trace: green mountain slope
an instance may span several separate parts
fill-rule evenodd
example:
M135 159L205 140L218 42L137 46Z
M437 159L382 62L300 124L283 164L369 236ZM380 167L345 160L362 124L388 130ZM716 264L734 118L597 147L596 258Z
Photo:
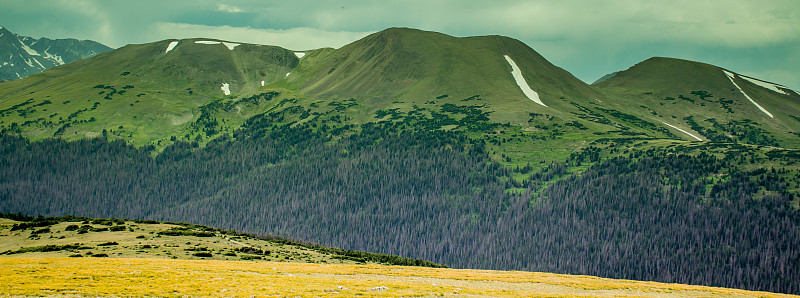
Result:
M585 84L564 70L553 65L525 44L517 40L500 36L487 36L459 38L439 33L403 28L392 28L371 35L337 50L327 51L305 58L313 61L307 67L304 60L299 68L288 77L287 81L306 95L319 98L356 98L389 100L400 99L420 104L444 95L440 102L448 102L479 95L482 100L496 110L491 119L501 122L523 123L529 119L528 112L554 113L558 114L575 109L565 102L570 100L581 101L594 100L598 95ZM529 87L538 93L546 107L537 104L524 95L511 75L511 67L504 57L506 54L519 65Z
M132 45L92 58L71 63L22 80L2 84L0 90L0 129L35 139L54 137L73 139L102 135L161 148L179 139L203 142L229 133L257 114L295 109L298 115L283 120L281 124L308 123L347 125L381 121L390 113L395 120L416 114L434 117L440 112L453 116L435 129L465 129L466 125L452 124L475 112L488 123L511 125L517 133L543 138L557 134L587 140L631 137L692 141L707 140L798 148L800 97L794 91L729 72L716 66L676 59L652 58L590 87L517 40L500 36L458 37L407 28L392 28L371 35L338 49L321 49L297 53L282 48L199 39L170 40L140 45ZM526 151L525 145L503 151ZM480 129L480 134L495 133L490 129Z
M704 140L735 142L800 149L800 117L800 95L782 86L737 74L719 67L703 63L671 58L651 58L594 85L612 99L609 104L625 108L627 112L659 122L667 123L680 128Z
M338 49L319 49L299 54L282 48L206 40L164 41L140 45L131 45L93 58L72 63L20 81L3 84L0 90L0 129L35 139L58 137L69 139L99 136L126 140L138 145L154 145L161 148L177 140L205 142L222 135L229 135L249 118L264 112L296 111L296 116L285 118L280 124L312 123L339 126L382 121L389 113L397 121L418 114L431 119L444 115L448 118L430 129L461 129L484 134L498 132L492 129L501 124L515 126L514 130L542 140L557 135L576 135L572 140L555 146L565 148L585 141L575 141L577 136L595 132L605 137L620 136L619 132L652 137L674 137L664 128L627 121L614 110L590 108L601 101L601 95L567 72L553 65L525 44L513 39L497 36L458 38L439 33L392 27ZM505 151L530 152L525 144ZM523 88L532 90L540 105L523 92ZM488 124L475 129L475 118ZM228 86L231 95L224 94L222 86ZM520 78L511 73L516 67Z
M261 81L272 82L283 76L297 64L297 59L292 52L278 47L229 43L233 49L218 41L189 39L178 41L167 40L148 44L131 45L87 59L64 65L21 80L3 83L0 87L0 112L2 116L2 127L7 130L18 131L34 139L56 136L69 139L99 136L104 129L110 135L125 139L141 145L178 134L195 118L199 107L225 95L222 88L226 83L230 92L246 92L259 89ZM167 51L172 42L178 42L175 47Z

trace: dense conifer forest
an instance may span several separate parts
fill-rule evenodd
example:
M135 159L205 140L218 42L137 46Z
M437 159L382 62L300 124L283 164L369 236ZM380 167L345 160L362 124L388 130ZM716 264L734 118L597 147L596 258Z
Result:
M218 228L276 235L338 247L418 258L457 267L528 270L731 287L800 294L800 214L792 205L797 198L788 189L797 187L798 174L792 171L744 167L764 158L796 162L792 152L773 151L769 157L753 146L715 143L636 150L611 156L601 153L631 140L602 140L566 160L539 169L506 167L489 158L484 138L470 138L464 132L407 128L402 122L386 121L328 129L314 124L276 125L278 113L256 115L230 136L219 137L205 146L179 141L156 155L152 147L137 148L122 142L98 138L68 142L55 139L33 142L7 133L0 141L0 211L13 213L147 219L191 222Z

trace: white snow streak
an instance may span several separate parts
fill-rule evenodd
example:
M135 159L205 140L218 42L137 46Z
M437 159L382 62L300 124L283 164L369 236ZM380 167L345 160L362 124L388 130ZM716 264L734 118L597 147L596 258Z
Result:
M306 53L300 52L294 52L295 55L299 58L300 58L304 57Z
M221 89L225 95L230 95L231 93L229 88L229 84L227 83L222 83L222 85Z
M20 43L22 46L23 50L24 50L30 55L36 56L40 56L40 54L36 51L32 49L20 41Z
M61 56L53 55L47 52L50 49L48 46L48 49L44 51L45 57L47 59L55 61L58 65L62 65L65 64Z
M261 84L262 87L265 86L265 80L264 82L262 79Z
M42 69L46 69L46 67L44 67L35 57L31 59L33 59L33 61L35 61Z
M699 141L703 141L702 139L688 132L677 127L662 121L662 123L670 127L680 131L687 135L688 135L693 138Z
M789 95L785 91L781 90L781 88L785 89L789 89L787 87L770 83L761 81L756 79L743 76L740 75L739 77L744 79L752 83L765 88L779 93Z
M216 41L195 41L196 44L209 44L207 45L221 44L225 45L229 50L233 50L235 47L241 45L237 43L222 42Z
M287 78L290 74L290 72L286 74Z
M233 50L235 47L240 45L241 44L235 43L223 42L223 44L227 47L228 47L229 50Z
M774 116L757 103L742 90L734 81L734 74L731 73L725 70L723 70L726 75L736 88L739 89L742 94L752 103L759 109L770 117L774 119Z
M179 43L179 41L172 41L168 46L165 52L166 53L167 53L175 48Z
M516 64L508 55L503 55L512 68L512 74L517 84L525 95L527 97L531 100L541 105L547 107L541 100L538 95L538 93L531 89L528 84L525 80L522 74L521 70Z

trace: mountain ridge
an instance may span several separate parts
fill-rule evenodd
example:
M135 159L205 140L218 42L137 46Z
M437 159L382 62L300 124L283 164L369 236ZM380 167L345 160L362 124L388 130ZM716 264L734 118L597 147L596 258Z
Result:
M613 135L615 131L668 139L705 140L708 128L717 140L733 140L729 133L713 128L714 123L683 119L698 111L712 121L751 119L767 127L750 129L779 134L777 140L757 143L800 148L800 142L793 140L795 116L800 108L796 103L779 101L780 96L800 97L794 92L779 85L740 75L725 76L724 68L703 63L671 58L653 57L594 85L588 85L550 62L520 40L497 35L456 37L440 33L407 28L390 28L362 38L339 49L324 48L299 52L277 47L201 38L167 40L125 47L17 82L6 83L0 94L6 100L0 104L9 113L19 105L36 105L35 100L54 102L53 96L65 97L59 112L43 114L44 109L16 109L22 119L9 118L0 128L21 131L35 138L58 135L70 138L98 136L103 131L116 130L116 137L161 147L175 137L207 139L225 130L232 131L249 117L274 107L268 103L220 116L219 111L200 112L201 107L217 100L235 101L268 92L277 92L313 113L320 101L357 99L359 107L347 116L356 123L374 122L379 111L390 109L407 112L413 109L463 103L462 99L478 99L489 122L514 124L523 130L536 131L570 122L585 129L582 134ZM760 116L744 103L755 102L749 94L765 100L762 110L777 110L778 119L758 120ZM208 116L212 126L218 117L227 128L200 131L190 127L192 122L203 121ZM717 94L716 103L696 102L686 96L699 91L705 92L701 102ZM666 107L664 99L683 98L692 102L673 101ZM744 86L738 94L729 90L737 84ZM73 98L89 98L87 103L76 104ZM91 98L118 99L123 101L92 101ZM545 115L549 120L531 119L531 115ZM134 124L132 130L124 128L126 122ZM724 114L726 110L741 116ZM517 67L520 74L511 73Z
M71 38L63 39L51 39L44 37L39 39L15 34L4 27L0 27L0 64L0 80L7 79L20 79L36 73L80 59L85 59L113 49L92 40L79 40Z

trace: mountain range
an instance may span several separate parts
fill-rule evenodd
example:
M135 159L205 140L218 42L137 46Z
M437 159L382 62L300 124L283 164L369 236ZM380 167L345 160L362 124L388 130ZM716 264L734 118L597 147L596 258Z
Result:
M408 28L388 28L337 49L297 50L205 38L164 40L145 44L134 44L62 65L22 79L0 83L0 165L0 212L189 221L220 228L272 234L344 248L426 259L454 267L532 270L799 293L800 231L800 94L777 83L764 81L718 66L672 58L653 57L589 85L552 64L525 43L503 36L458 37Z
M537 130L538 121L529 114L546 115L548 124L577 123L600 135L624 129L627 133L682 140L741 140L740 130L764 132L766 140L750 140L756 144L798 148L797 131L800 96L794 91L780 85L744 76L722 68L697 62L666 58L652 58L591 86L552 64L525 44L511 38L496 36L458 38L438 33L410 29L392 28L369 36L338 49L322 49L300 52L277 47L198 39L174 40L127 46L92 59L86 59L29 79L5 84L0 92L5 121L1 126L7 130L15 122L24 134L35 139L57 135L70 139L98 135L104 130L115 130L122 138L142 145L153 144L161 147L174 137L196 138L200 133L191 129L193 120L199 120L201 107L215 100L229 101L273 90L297 99L307 110L325 110L309 106L316 100L358 100L365 108L350 116L358 123L374 121L373 112L388 109L406 112L414 106L455 104L471 97L485 106L481 108L491 122L512 124L523 130ZM223 129L232 130L249 117L270 108L261 106L234 113L216 113L213 118L226 118ZM50 109L32 107L46 102L57 104ZM632 122L622 116L620 112L638 118ZM514 76L512 69L519 69L519 77Z
M0 27L0 80L9 80L20 79L36 73L80 59L88 58L113 49L101 44L90 40L35 38L15 34L4 27Z

